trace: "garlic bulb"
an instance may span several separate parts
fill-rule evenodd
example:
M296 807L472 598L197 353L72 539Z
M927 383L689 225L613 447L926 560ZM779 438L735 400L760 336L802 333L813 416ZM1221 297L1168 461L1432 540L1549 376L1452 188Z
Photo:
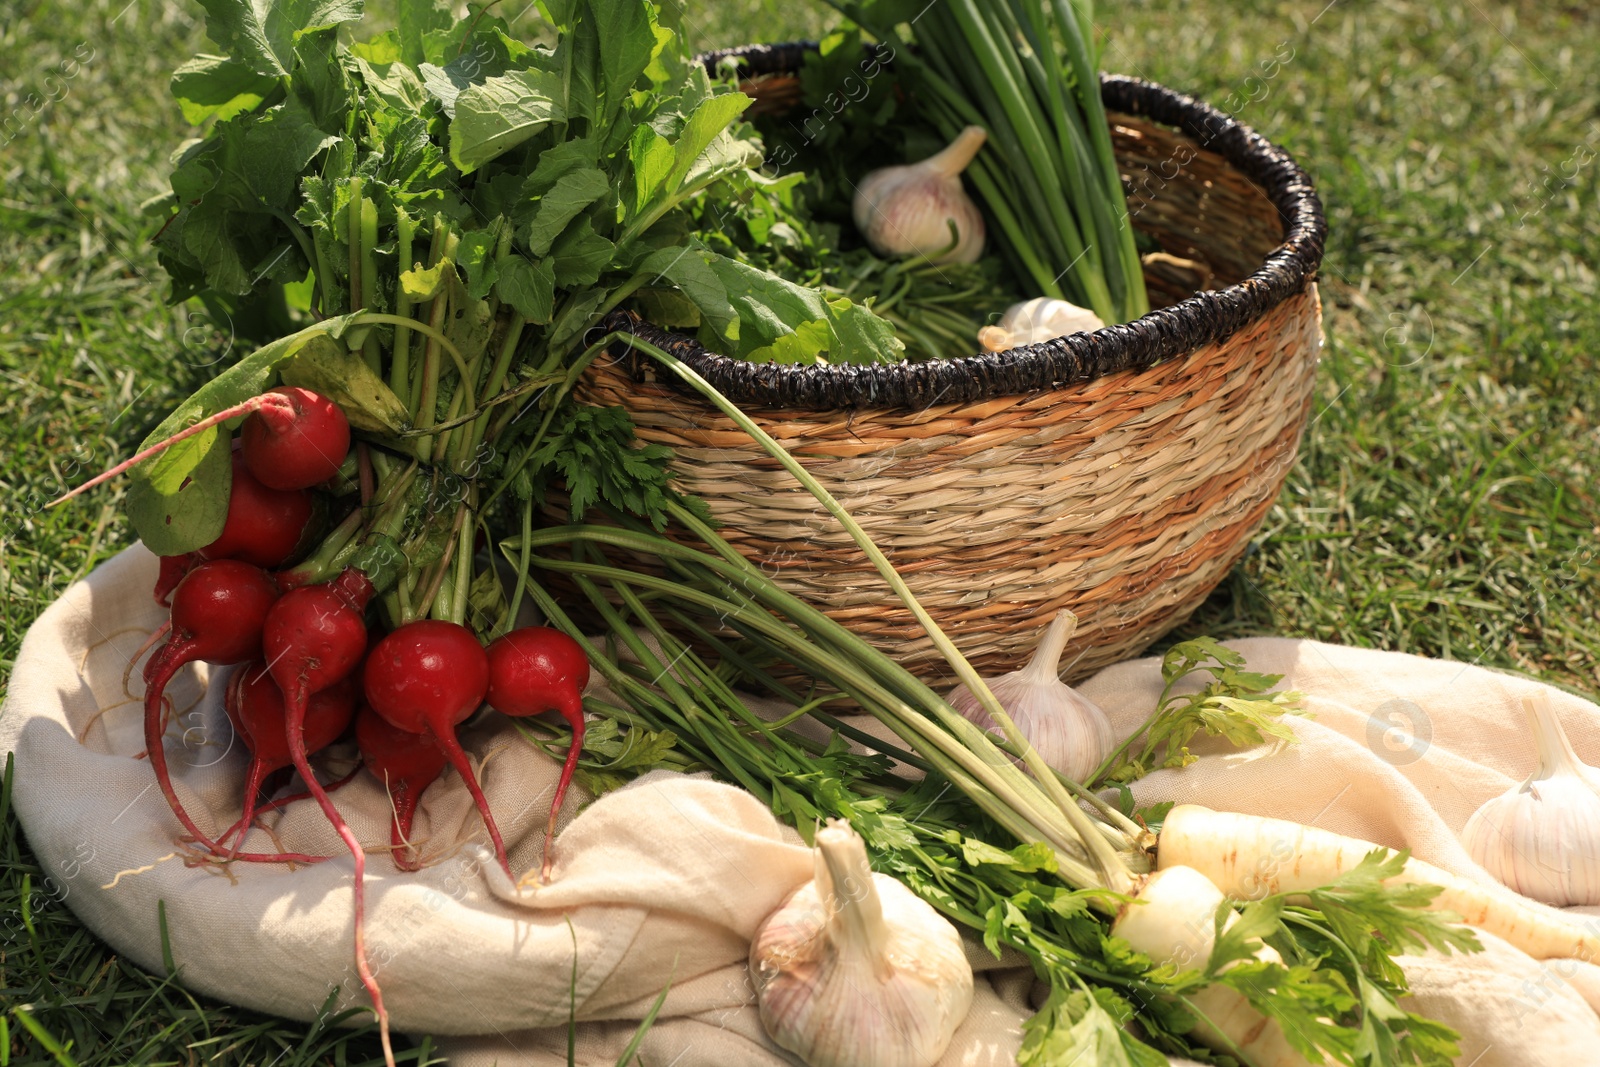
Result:
M947 148L922 162L873 170L860 182L851 205L855 224L875 253L887 257L921 255L937 263L971 263L981 257L986 232L980 211L963 189L960 177L988 136L983 128L969 125ZM951 223L957 228L953 249Z
M1072 334L1100 329L1106 324L1092 311L1059 299L1040 297L1013 305L1003 314L997 324L979 329L978 339L986 351L996 352Z
M750 965L764 1028L777 1045L800 1056L810 1067L929 1067L941 1057L972 1003L973 975L952 924L893 877L871 872L862 840L844 820L832 820L815 836L814 879L801 887L761 925L751 946Z
M1521 894L1554 906L1600 905L1600 796L1594 785L1596 771L1580 762L1546 697L1523 700L1531 724L1540 765L1528 780L1479 807L1462 832L1463 843L1476 861L1501 882Z
M1053 769L1083 785L1109 752L1117 739L1104 711L1061 681L1058 674L1061 655L1076 626L1077 617L1065 608L1058 613L1029 663L1023 668L987 683L997 699L1014 721L1019 731ZM953 689L947 699L953 708L998 736L1001 732L964 684Z

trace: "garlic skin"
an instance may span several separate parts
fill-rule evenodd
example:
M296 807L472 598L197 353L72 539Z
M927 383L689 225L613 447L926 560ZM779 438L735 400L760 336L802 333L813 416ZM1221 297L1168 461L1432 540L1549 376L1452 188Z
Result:
M762 925L751 944L750 966L764 1029L777 1045L800 1056L810 1067L931 1067L943 1054L973 999L973 975L954 926L896 879L870 871L863 841L844 820L832 820L815 835L814 879L797 889Z
M1597 771L1580 762L1546 697L1541 694L1537 700L1524 698L1523 704L1531 723L1540 765L1528 780L1482 805L1467 823L1461 838L1474 860L1505 885L1523 895L1557 907L1600 904L1600 794L1594 786Z
M853 221L875 254L885 257L925 256L935 263L971 263L982 256L986 230L980 211L963 189L960 176L988 137L983 128L969 125L947 148L921 162L871 171L859 184L852 203ZM950 224L954 222L958 236L953 249Z
M1084 785L1116 743L1114 730L1103 710L1061 681L1058 673L1061 656L1076 627L1077 617L1065 608L1058 613L1029 663L1022 669L988 682L989 687L1024 737L1054 770ZM946 697L949 704L968 719L998 736L1004 736L965 685L959 685Z
M986 351L996 352L1044 341L1080 332L1087 332L1103 328L1105 324L1093 311L1060 299L1041 297L1016 304L1007 309L995 325L983 327L978 333L978 340Z

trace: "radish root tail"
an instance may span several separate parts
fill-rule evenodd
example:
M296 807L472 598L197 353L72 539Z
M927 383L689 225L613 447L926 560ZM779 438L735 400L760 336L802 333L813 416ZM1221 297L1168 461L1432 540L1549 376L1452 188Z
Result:
M512 873L503 840L488 803L466 754L453 734L436 734L436 740L466 784L481 814L491 838L497 859L509 878L515 883L517 877Z
M365 896L364 892L365 852L311 769L305 748L304 723L309 694L303 681L285 696L285 706L288 747L296 768L332 826L351 854L354 864L353 902L355 955L358 975L371 1000L379 1023L380 1039L387 1067L395 1067L388 1016L377 980L370 967L365 945Z
M554 861L553 850L557 822L565 796L583 749L585 726L581 701L572 701L575 705L562 708L562 714L568 721L572 729L571 741L554 797L547 823L540 877L541 884L550 884Z

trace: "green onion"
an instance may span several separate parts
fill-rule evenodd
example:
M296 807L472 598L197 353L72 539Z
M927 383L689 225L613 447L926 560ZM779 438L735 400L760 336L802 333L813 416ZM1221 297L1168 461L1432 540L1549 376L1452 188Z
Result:
M983 151L967 173L995 225L997 240L1014 270L1044 296L1063 297L1091 309L1106 323L1131 321L1150 310L1141 265L1100 93L1097 64L1090 48L1092 5L1061 0L942 0L925 8L914 24L914 43L903 38L896 26L877 24L871 12L855 0L829 0L831 5L895 48L896 62L931 122L948 139L971 123L987 128L992 148Z

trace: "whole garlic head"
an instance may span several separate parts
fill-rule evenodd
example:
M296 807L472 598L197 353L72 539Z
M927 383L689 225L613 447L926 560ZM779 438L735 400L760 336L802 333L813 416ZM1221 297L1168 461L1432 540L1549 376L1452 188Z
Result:
M1069 610L1059 611L1029 663L1022 669L988 682L989 688L1023 735L1050 767L1076 782L1084 785L1116 743L1115 732L1103 710L1059 680L1059 660L1075 629L1078 618ZM1001 732L964 684L953 689L947 699L951 707L975 723L1000 736Z
M1482 805L1468 821L1461 838L1476 862L1508 887L1528 897L1559 907L1600 904L1600 795L1592 783L1597 772L1579 760L1548 701L1542 694L1537 700L1524 698L1524 708L1529 717L1540 764L1530 779Z
M893 877L870 871L863 841L844 820L832 820L815 836L814 879L798 889L760 927L751 945L750 964L763 1025L773 1041L814 1067L931 1067L942 1055L973 1002L973 974L953 925Z
M1010 306L995 325L981 328L977 338L986 351L996 352L1072 334L1100 329L1106 324L1092 311L1059 299L1040 297Z
M937 263L971 263L982 255L986 230L980 211L963 190L960 176L986 140L986 130L969 125L946 149L918 163L884 168L869 173L860 183L853 199L852 212L856 226L876 255L887 257L921 255ZM952 248L952 222L956 228L955 244Z

